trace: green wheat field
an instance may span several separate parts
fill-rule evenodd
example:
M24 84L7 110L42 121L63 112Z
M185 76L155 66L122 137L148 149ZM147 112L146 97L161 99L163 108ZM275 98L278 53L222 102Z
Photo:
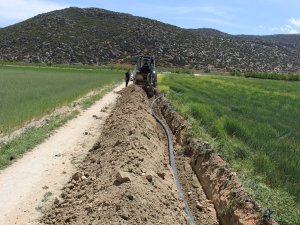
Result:
M107 70L96 70L81 68L61 68L21 66L0 66L0 133L5 134L20 127L31 120L52 112L56 108L65 104L69 103L86 94L93 89L100 88L115 82L120 82L123 77L123 73L119 71Z
M230 164L233 169L237 171L241 180L255 199L265 207L271 207L275 212L275 219L281 224L300 224L300 102L300 82L255 79L250 78L214 75L204 75L196 76L185 74L160 75L159 82L159 87L173 103L175 108L186 118L191 122L193 134L209 141Z

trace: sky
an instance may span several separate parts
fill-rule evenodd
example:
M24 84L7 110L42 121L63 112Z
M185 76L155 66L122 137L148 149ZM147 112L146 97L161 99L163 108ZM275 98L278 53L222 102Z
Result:
M289 34L300 33L300 0L179 0L102 0L60 0L0 0L0 28L5 27L30 18L38 14L74 6L83 8L94 7L120 12L129 13L136 16L140 16L149 18L184 28L213 28L231 34L245 34L258 35L281 34Z

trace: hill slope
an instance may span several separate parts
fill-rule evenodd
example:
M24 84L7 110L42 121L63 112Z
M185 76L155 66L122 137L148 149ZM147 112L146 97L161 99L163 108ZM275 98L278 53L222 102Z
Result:
M234 36L210 29L189 30L166 24L153 20L122 13L117 13L105 10L93 8L83 9L73 7L39 15L23 22L4 28L0 30L0 60L11 60L37 62L74 63L95 64L123 62L132 62L136 56L143 54L155 55L160 65L169 66L185 66L200 69L218 69L226 71L236 70L251 71L300 71L300 48L290 45L285 42L277 42L270 40L244 36Z
M282 44L299 49L300 47L300 34L291 34L287 35L285 34L279 34L277 35L271 35L259 36L241 35L237 36L239 37L243 37L247 39L255 39L265 41L274 42L272 43Z

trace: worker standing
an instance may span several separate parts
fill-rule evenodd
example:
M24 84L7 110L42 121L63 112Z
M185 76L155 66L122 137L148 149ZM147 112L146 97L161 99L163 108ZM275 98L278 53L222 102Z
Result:
M131 70L129 70L125 73L125 77L126 87L127 87L130 79L130 75L129 71Z

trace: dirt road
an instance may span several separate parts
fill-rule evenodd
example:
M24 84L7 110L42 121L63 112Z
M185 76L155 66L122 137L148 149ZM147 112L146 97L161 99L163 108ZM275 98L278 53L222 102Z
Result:
M66 183L74 172L77 164L81 162L98 138L102 128L103 123L116 101L118 95L114 92L120 91L124 85L122 84L106 95L87 110L83 112L76 118L70 121L65 125L59 129L48 139L42 144L36 147L30 152L11 166L0 173L0 225L21 224L19 225L32 224L36 224L43 211L47 206L61 191L61 189Z

